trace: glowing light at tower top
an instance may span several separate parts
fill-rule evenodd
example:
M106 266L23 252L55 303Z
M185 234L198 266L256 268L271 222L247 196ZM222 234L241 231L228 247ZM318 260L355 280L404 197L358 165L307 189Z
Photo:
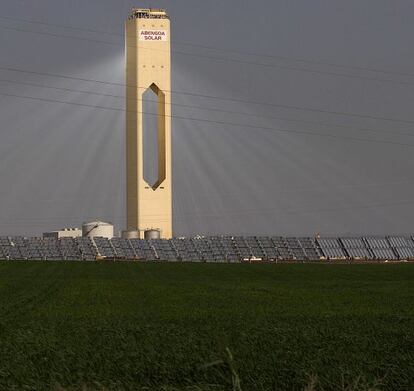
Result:
M137 8L133 8L130 15L129 15L128 19L136 19L140 18L145 19L169 19L169 17L165 9L151 9Z

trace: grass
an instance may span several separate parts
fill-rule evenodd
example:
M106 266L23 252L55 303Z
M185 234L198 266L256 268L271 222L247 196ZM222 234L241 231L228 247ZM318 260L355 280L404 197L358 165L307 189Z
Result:
M92 263L0 262L0 390L7 390L320 390L414 390L414 265L406 264L392 265L275 265Z

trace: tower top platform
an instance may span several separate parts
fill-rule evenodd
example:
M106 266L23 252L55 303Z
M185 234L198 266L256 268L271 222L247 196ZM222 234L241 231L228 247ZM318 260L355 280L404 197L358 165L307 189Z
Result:
M130 15L129 15L128 19L141 19L139 18L148 19L169 19L169 17L165 9L155 9L133 8Z

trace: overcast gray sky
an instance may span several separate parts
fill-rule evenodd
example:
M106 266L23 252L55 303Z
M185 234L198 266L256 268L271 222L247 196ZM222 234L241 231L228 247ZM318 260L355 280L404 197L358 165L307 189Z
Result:
M97 218L114 222L118 230L125 226L124 99L98 94L124 95L124 22L132 6L166 7L172 23L172 52L173 108L174 230L176 235L215 234L281 234L285 235L409 233L413 231L414 211L414 48L412 44L414 33L414 2L405 0L347 0L220 1L182 0L133 2L129 0L1 0L0 18L0 235L38 235L47 230L80 225L83 221ZM213 95L215 99L185 94ZM93 95L72 91L82 90L98 93ZM40 98L35 100L3 94ZM78 104L112 108L107 110ZM113 84L84 81L93 79ZM71 77L53 77L45 73ZM59 88L38 87L33 84ZM44 23L30 23L18 19Z

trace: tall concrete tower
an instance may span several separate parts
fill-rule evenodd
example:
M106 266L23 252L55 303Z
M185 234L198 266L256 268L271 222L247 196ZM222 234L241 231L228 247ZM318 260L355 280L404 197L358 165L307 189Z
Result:
M162 238L172 238L172 195L171 142L171 72L170 49L170 20L165 10L155 9L133 9L126 23L126 113L127 207L127 229L138 229L142 238L144 230L153 229L160 229ZM157 160L155 178L152 182L145 177L144 156L145 151L144 128L145 124L149 123L151 115L143 110L144 94L151 92L157 108L153 129L148 129L156 134L155 142L157 149Z

